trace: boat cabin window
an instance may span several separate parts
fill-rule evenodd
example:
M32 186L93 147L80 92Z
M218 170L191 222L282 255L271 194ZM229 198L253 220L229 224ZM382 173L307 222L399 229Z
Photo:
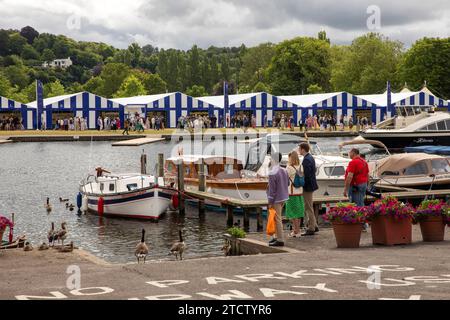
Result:
M380 175L383 176L399 176L400 174L399 172L395 171L396 172L392 171L385 171Z
M137 183L133 183L135 184L127 184L127 186L126 186L128 191L132 191L138 189L138 187Z
M431 161L433 174L434 173L449 173L450 171L450 165L447 159L437 159Z
M109 184L109 190L110 192L114 192L115 190L115 185L113 184Z
M345 175L345 168L342 166L334 166L332 167L325 167L324 170L326 175L329 176L341 176Z
M446 129L445 121L439 121L437 124L438 130L441 131L445 131Z
M104 190L104 183L100 183L100 191L103 192Z
M449 120L445 120L447 130L450 130L450 118Z
M224 167L224 172L227 174L233 174L234 170L234 165L232 164L225 164Z
M423 161L409 167L404 170L404 175L427 175L428 173L428 168L425 162Z
M430 131L437 131L437 124L435 123L428 125L427 130Z

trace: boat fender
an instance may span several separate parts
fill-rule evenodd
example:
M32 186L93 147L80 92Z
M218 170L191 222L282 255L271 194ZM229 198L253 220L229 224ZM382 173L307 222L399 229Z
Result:
M98 210L97 210L99 215L102 216L104 213L104 201L103 197L100 197L98 201Z
M81 209L82 205L82 194L79 192L77 195L76 201L77 205L77 208L80 209Z
M179 199L178 194L173 194L172 197L172 206L175 210L176 209L179 207Z
M87 212L88 210L88 198L85 194L82 199L82 204L81 209L83 212Z

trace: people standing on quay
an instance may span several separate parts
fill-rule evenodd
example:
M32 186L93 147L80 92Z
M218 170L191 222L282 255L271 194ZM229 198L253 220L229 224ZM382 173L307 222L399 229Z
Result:
M366 194L367 187L369 180L369 170L367 162L361 157L358 149L354 148L349 152L349 156L351 160L346 170L345 176L344 197L349 197L350 201L356 204L357 206L362 207L364 206L364 198Z
M303 170L299 159L298 153L294 151L289 154L289 160L287 168L289 179L289 199L286 203L286 217L292 221L293 227L293 231L288 235L291 237L301 237L300 228L301 224L304 217L305 208L303 196L303 187L295 188L294 183L296 175L304 176Z
M122 135L125 135L125 132L128 136L129 134L129 120L127 119L126 118L123 125L124 129L122 133Z
M316 177L316 165L314 157L310 153L310 147L308 143L301 143L300 146L300 153L303 157L302 167L303 165L305 183L303 189L303 195L305 206L305 211L307 219L307 231L301 236L310 236L314 234L319 231L317 220L314 213L313 200L313 194L318 188Z
M289 198L289 178L286 169L282 168L280 164L282 157L281 153L273 153L271 157L271 166L269 174L269 180L267 192L269 207L269 209L273 208L276 212L275 216L276 224L276 237L269 242L269 246L284 246L284 239L282 219L282 213L284 205Z

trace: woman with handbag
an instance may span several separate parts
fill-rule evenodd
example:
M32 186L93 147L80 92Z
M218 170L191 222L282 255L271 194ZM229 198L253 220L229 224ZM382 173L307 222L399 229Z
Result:
M293 231L289 235L289 237L301 237L300 227L305 213L305 208L303 196L303 191L304 179L303 170L299 160L298 152L294 151L289 154L289 160L287 168L286 167L289 177L289 199L286 203L286 217L292 222L293 226Z

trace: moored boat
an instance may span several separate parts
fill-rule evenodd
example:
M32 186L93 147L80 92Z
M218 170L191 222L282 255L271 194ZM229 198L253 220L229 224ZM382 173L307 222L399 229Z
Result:
M83 206L85 210L96 213L101 215L119 217L142 219L158 220L166 211L172 203L172 198L175 193L174 189L165 186L164 179L148 175L134 173L132 174L108 174L98 177L90 175L80 183L80 192L83 199Z

